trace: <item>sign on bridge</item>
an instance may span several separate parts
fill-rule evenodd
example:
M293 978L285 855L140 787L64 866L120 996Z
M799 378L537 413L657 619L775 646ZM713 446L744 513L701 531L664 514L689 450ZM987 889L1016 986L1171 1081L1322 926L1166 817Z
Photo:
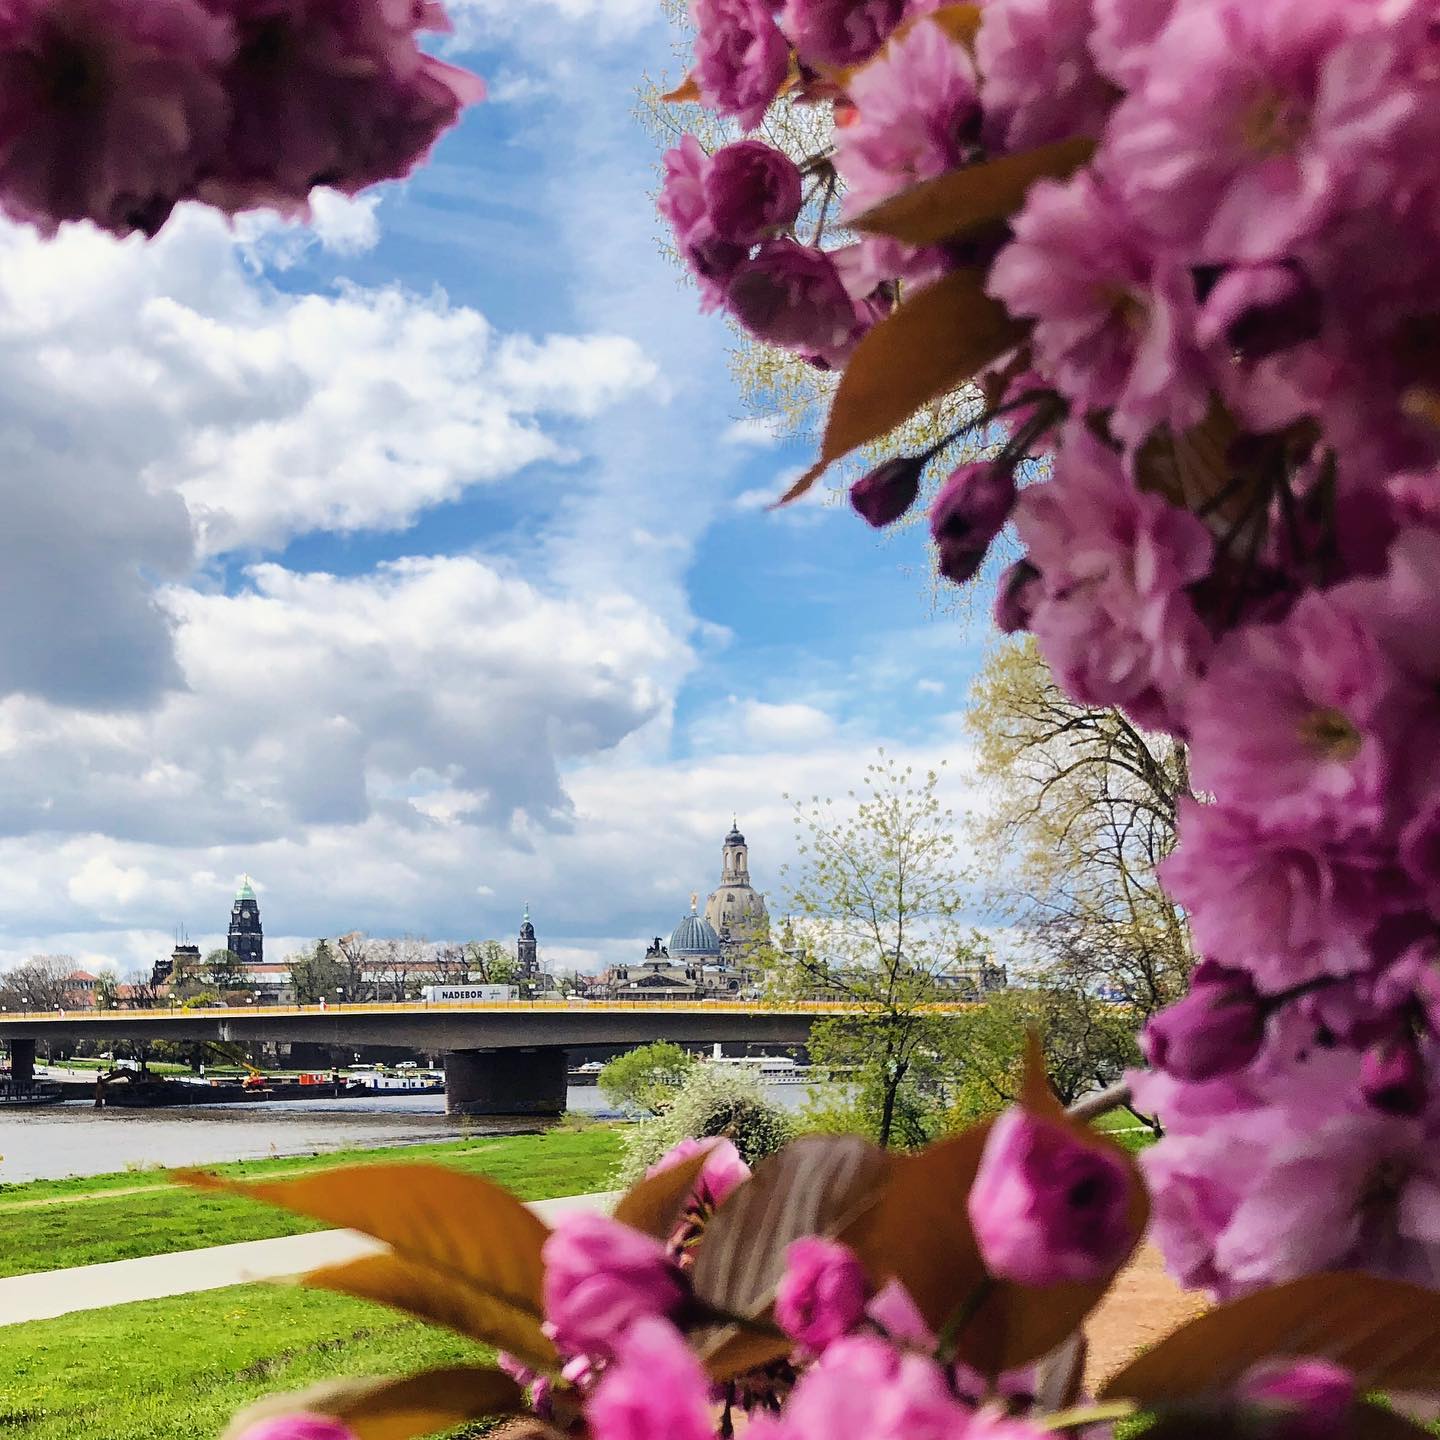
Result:
M459 1002L474 1001L491 1002L513 1000L518 997L518 987L498 984L456 984L452 985L430 985L422 988L422 998L427 1002Z

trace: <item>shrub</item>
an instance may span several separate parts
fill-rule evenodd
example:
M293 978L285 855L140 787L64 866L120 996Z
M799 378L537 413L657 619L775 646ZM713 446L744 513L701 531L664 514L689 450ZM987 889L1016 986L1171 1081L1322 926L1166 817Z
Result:
M659 1114L630 1128L624 1137L625 1151L618 1178L621 1184L631 1184L681 1139L723 1136L733 1141L746 1163L753 1164L782 1147L793 1135L793 1124L785 1109L764 1097L758 1077L737 1067L718 1067L701 1063L692 1068Z

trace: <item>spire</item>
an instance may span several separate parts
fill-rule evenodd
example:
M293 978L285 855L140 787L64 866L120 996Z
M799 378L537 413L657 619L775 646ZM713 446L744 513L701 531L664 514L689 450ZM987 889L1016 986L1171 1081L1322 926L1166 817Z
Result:
M690 897L690 912L693 916L697 913L698 899L698 892L691 892Z
M525 900L523 910L522 923L531 923L531 918L530 909L528 900Z

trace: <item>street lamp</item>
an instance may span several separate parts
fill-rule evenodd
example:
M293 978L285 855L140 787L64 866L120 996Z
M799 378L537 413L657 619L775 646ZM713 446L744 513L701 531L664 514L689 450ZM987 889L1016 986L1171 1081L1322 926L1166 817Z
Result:
M343 986L336 986L337 1003L337 1007L343 1003L344 990Z

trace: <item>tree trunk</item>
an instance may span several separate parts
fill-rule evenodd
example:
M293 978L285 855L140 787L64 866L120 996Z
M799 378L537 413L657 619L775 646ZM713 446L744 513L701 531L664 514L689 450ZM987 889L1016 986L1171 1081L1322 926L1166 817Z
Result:
M892 1067L887 1067L887 1081L878 1136L878 1145L884 1149L889 1148L899 1087L908 1068L908 1062Z

